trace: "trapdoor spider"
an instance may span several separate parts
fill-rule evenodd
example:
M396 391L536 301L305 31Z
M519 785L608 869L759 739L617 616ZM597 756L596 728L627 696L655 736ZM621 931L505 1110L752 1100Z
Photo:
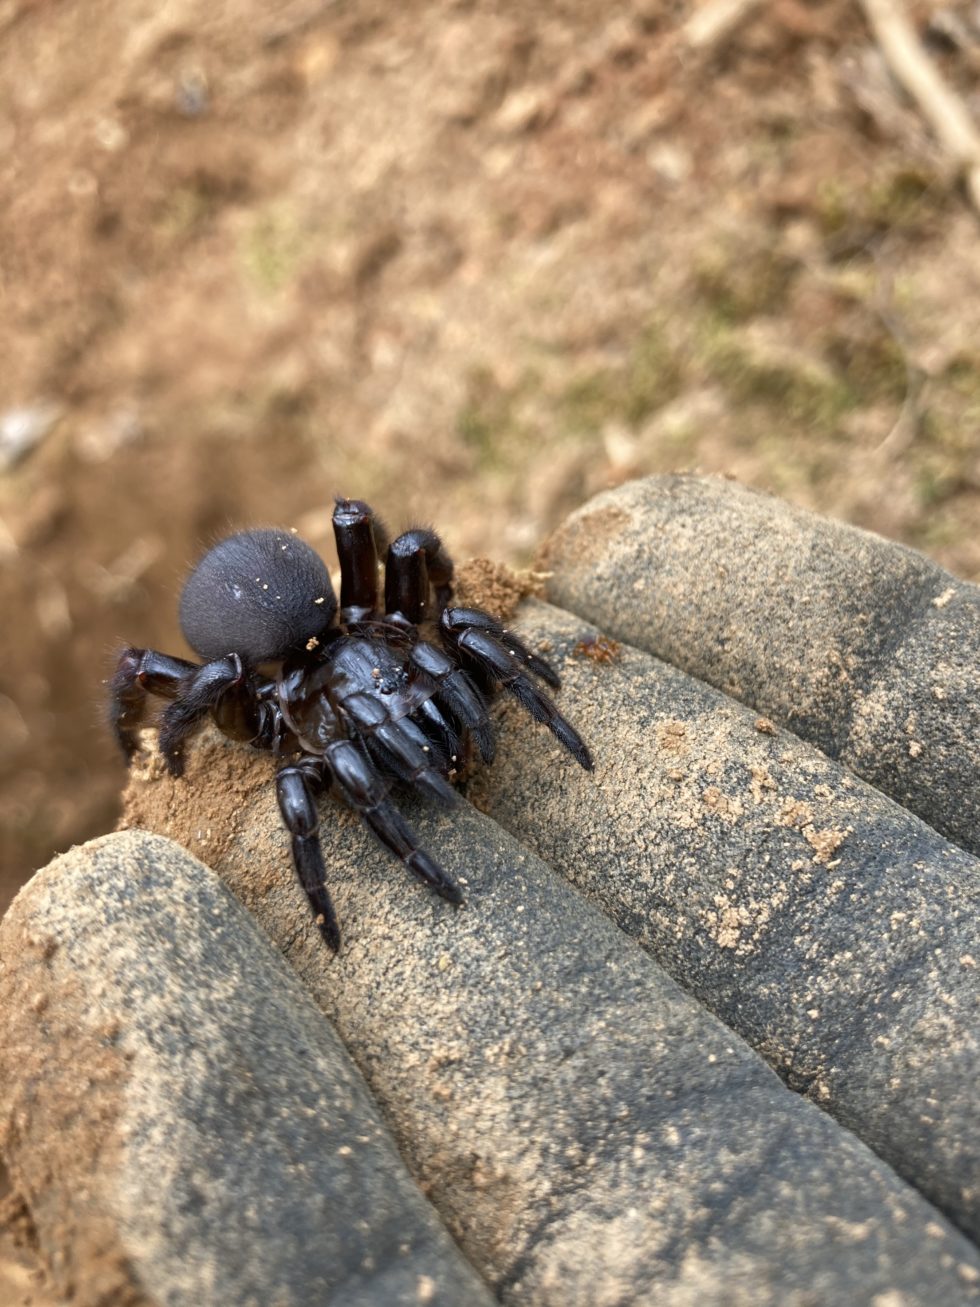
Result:
M159 748L173 776L183 774L185 741L208 714L228 737L271 751L282 760L276 779L279 808L291 838L294 864L324 941L336 951L340 936L325 881L316 796L332 786L413 874L451 903L463 899L455 881L418 843L416 835L389 798L389 781L399 782L447 803L458 797L450 784L469 738L489 764L496 744L487 708L490 695L502 686L538 721L544 723L584 769L593 769L586 744L532 677L558 687L555 671L481 609L451 606L453 564L434 530L410 529L389 544L380 522L363 502L338 498L332 520L342 573L339 614L328 571L317 553L288 530L252 530L227 537L205 554L184 585L179 608L182 629L202 665L148 649L124 648L111 683L111 723L127 760L133 756L148 694L169 699L160 721ZM379 559L385 562L383 604L379 606Z

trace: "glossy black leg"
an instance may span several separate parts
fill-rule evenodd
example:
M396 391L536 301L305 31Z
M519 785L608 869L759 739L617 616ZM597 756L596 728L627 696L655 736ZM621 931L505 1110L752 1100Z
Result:
M443 650L426 641L419 641L413 648L410 655L412 665L427 676L433 685L438 707L447 711L455 718L463 729L472 733L484 762L491 763L496 752L492 726L483 696L466 672L460 669Z
M446 611L442 620L442 628L451 633L461 633L467 630L481 630L492 636L520 663L555 689L560 688L560 679L550 664L530 651L514 633L504 628L500 622L485 611L479 609L455 607Z
M249 693L250 710L256 720L256 732L248 742L255 748L272 752L276 757L297 752L300 746L295 736L286 724L277 696L277 681L258 681L254 688L254 696ZM215 717L220 726L219 711L215 711Z
M148 696L153 695L175 700L185 677L196 668L196 664L155 651L128 647L120 654L114 674L109 683L110 697L110 723L117 741L128 762L133 756L138 746L138 730L143 721Z
M438 535L429 528L415 528L400 535L392 544L388 553L385 576L385 614L400 614L410 623L417 625L428 617L439 615L449 601L452 591L453 564ZM431 586L435 591L435 611L431 610Z
M434 764L445 773L453 771L457 765L462 753L462 741L451 715L443 712L434 697L428 697L420 704L417 710L418 717L429 742L433 754Z
M419 845L414 832L388 798L386 787L359 746L350 740L337 740L327 746L325 757L331 773L346 801L362 818L385 847L399 858L414 875L450 902L462 903L462 892L449 875Z
M319 815L314 794L325 786L323 765L317 760L283 768L276 774L277 797L283 822L291 837L292 853L295 870L306 895L317 926L326 944L335 952L339 949L340 937L334 909L325 884L325 867L319 837Z
M440 621L440 630L446 644L495 680L518 700L535 719L547 726L584 769L593 770L593 761L585 743L547 695L536 686L525 671L517 649L506 645L488 626L495 620L477 610L446 609ZM479 623L466 621L467 612L479 614Z
M424 731L409 717L392 718L383 704L374 695L356 694L345 698L343 705L344 714L372 758L382 769L407 784L447 804L455 803L459 796L437 768L431 745Z
M337 498L332 521L341 570L340 621L346 625L370 618L376 612L378 593L378 557L379 535L384 544L384 529L377 521L368 505L361 501Z
M248 693L248 675L238 654L231 654L193 669L181 683L177 697L162 715L159 734L159 748L173 776L181 776L184 769L184 742L208 712L218 707L223 696L233 690L240 690L239 704L229 707L228 722L237 721L236 713L244 713ZM242 734L247 729L241 725ZM256 734L257 724L251 735Z

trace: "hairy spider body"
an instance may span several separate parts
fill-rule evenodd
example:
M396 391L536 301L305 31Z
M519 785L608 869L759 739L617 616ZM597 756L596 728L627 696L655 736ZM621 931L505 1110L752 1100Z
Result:
M181 627L190 645L204 660L214 660L232 650L253 665L278 659L324 630L336 614L336 601L327 568L316 552L289 531L254 530L227 537L207 552L187 578L182 591L179 610Z
M389 545L380 523L362 502L338 498L332 521L341 565L340 608L324 563L311 548L289 531L257 530L235 534L214 546L187 577L180 601L181 626L201 665L146 649L124 648L111 683L111 718L116 737L127 759L134 754L149 694L171 700L161 716L158 745L172 775L183 774L185 741L208 715L228 737L271 751L280 761L276 782L280 812L291 839L294 864L325 942L336 951L340 935L325 882L316 797L332 786L411 872L452 903L463 898L455 881L423 848L389 796L390 781L450 804L458 797L450 782L470 738L486 763L494 758L494 736L487 703L497 687L510 691L537 720L545 724L585 769L593 768L588 748L533 677L557 688L555 671L483 610L451 606L453 564L434 531L419 528L404 533ZM383 601L379 607L379 566L385 563Z

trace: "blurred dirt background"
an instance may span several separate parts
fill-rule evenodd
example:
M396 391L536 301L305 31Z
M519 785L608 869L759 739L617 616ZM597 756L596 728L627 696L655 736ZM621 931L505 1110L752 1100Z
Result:
M438 524L458 558L479 552L520 564L563 514L593 492L637 474L688 467L722 472L916 545L965 577L980 579L980 247L977 218L920 118L891 80L858 6L841 0L770 0L706 46L693 39L694 5L563 0L541 7L510 0L426 4L295 0L283 4L0 0L0 825L0 911L22 879L56 850L113 826L123 774L103 725L103 681L122 642L184 652L175 614L180 577L205 544L230 527L264 522L294 526L333 562L328 513L334 492L368 498L395 528L421 518ZM980 119L980 4L917 3L914 22L942 73Z

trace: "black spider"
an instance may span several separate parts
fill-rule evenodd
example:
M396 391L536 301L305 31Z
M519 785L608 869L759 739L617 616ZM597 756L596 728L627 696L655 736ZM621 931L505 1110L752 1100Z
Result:
M160 720L159 747L172 775L183 774L185 740L209 713L223 733L284 758L276 777L279 807L292 841L293 861L323 937L334 951L340 946L337 924L325 884L316 796L332 784L387 848L444 898L458 904L463 896L455 882L418 844L415 834L388 797L388 777L448 803L457 797L450 783L471 737L485 762L491 762L496 744L487 710L489 695L502 685L587 768L594 766L586 745L528 673L557 688L554 670L482 609L451 607L453 564L435 532L421 528L407 531L388 546L383 527L363 502L338 498L332 520L341 567L340 612L325 565L312 549L288 530L253 530L225 538L205 555L184 584L180 605L181 628L204 665L148 650L125 648L111 683L112 726L127 759L132 758L149 694L172 700ZM378 606L379 558L385 561L383 608Z

